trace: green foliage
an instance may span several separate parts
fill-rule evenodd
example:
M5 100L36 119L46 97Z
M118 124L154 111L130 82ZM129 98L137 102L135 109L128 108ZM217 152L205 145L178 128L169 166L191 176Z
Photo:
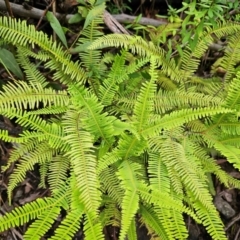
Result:
M109 225L119 226L120 230L119 239L124 240L126 236L130 239L137 239L136 228L136 219L145 225L152 236L157 236L161 239L187 239L188 233L182 213L188 214L197 222L203 224L213 239L227 239L218 213L214 206L209 184L209 176L213 174L228 187L240 188L240 182L227 174L219 167L206 149L211 148L227 158L236 168L240 169L239 130L238 118L240 107L240 74L234 70L238 59L235 54L239 50L240 44L235 45L233 57L227 50L220 65L229 72L223 87L221 79L214 81L195 75L202 57L214 37L229 36L231 49L237 40L240 28L237 24L220 24L206 30L198 39L194 49L188 44L183 50L182 58L171 59L167 57L167 53L153 41L147 42L140 37L115 34L103 36L100 25L102 21L98 11L105 9L102 4L92 2L85 6L87 22L73 51L78 52L81 62L72 62L70 53L42 33L23 22L8 18L0 18L0 35L6 43L17 48L17 61L25 73L26 81L20 79L6 84L0 94L0 114L15 120L25 128L23 132L18 138L10 137L6 131L0 131L0 139L16 143L5 171L15 162L17 166L11 176L8 186L8 194L10 202L13 189L24 180L27 171L32 170L35 165L40 165L41 187L50 184L51 197L40 199L17 208L0 217L0 231L15 227L31 222L24 234L24 239L40 239L50 228L63 208L66 213L50 239L72 239L82 222L86 239L104 239L103 228ZM44 62L44 67L52 72L53 79L68 86L66 90L53 90L43 75L29 59L35 58ZM115 55L100 50L106 47L121 48ZM34 45L40 49L37 55L33 50Z

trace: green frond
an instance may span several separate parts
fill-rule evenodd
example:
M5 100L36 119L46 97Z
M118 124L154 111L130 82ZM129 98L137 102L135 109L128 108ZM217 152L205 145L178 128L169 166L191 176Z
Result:
M62 50L62 47L57 45L57 43L52 41L52 39L49 39L47 35L40 31L36 31L33 25L28 26L26 21L22 21L6 17L0 17L0 36L3 37L7 41L11 43L16 46L25 47L31 44L32 46L37 45L43 50L47 51L51 59L46 63L45 67L55 70L57 70L56 63L61 63L61 68L65 74L70 75L71 79L80 82L87 78L86 77L85 73L80 66L78 62L73 63L70 59L70 55L67 52Z
M117 203L111 198L109 196L105 196L104 194L103 199L104 208L100 213L100 214L99 218L102 224L102 226L112 226L119 227L120 229L121 217L121 213Z
M178 83L177 83L173 81L168 77L164 74L163 73L161 70L155 70L158 72L158 76L157 83L162 88L169 91L177 90L178 86Z
M84 219L84 229L85 239L88 240L98 239L99 240L103 240L104 238L102 230L103 228L99 220L95 218L95 213L94 213L90 211L88 212L86 212Z
M18 61L23 69L26 75L28 83L29 81L33 86L35 82L38 86L39 83L44 87L48 86L47 85L46 79L37 69L36 65L30 62L31 61L27 58L29 57L23 54L26 52L22 51L21 47L18 48L18 53L17 58L18 56Z
M121 34L110 34L99 38L92 43L92 44L87 48L91 50L93 49L111 47L120 47L124 49L130 49L133 54L137 54L142 57L148 58L149 60L152 56L153 57L155 58L157 63L162 66L162 71L167 75L171 77L171 79L175 80L179 82L183 80L184 76L182 72L178 69L174 60L173 59L167 60L166 59L164 50L159 47L155 46L152 42L144 41L141 37Z
M161 240L169 240L169 236L166 231L159 218L153 208L147 205L140 205L139 214L140 212L141 216L140 220L142 224L147 225L145 226L149 229L150 227L153 232L159 236Z
M228 46L226 50L224 52L224 57L222 57L222 61L220 62L220 66L217 66L223 68L225 72L224 79L225 82L229 82L236 73L236 69L235 68L236 66L239 62L240 41L239 35L237 34L233 35L228 37Z
M25 238L23 239L30 240L41 239L41 238L52 226L52 225L57 218L61 210L62 209L58 206L54 206L56 207L51 208L46 211L42 212L41 215L37 216L39 218L33 222L28 228L23 237Z
M117 170L112 167L107 167L109 168L105 168L99 175L99 179L101 179L101 183L102 187L101 188L102 192L107 192L110 197L119 205L121 205L124 194L124 190L123 189L118 187L120 185L120 181L116 174Z
M178 108L186 108L190 106L193 108L200 107L220 106L223 102L221 98L215 96L215 97L208 95L200 93L194 92L189 91L189 88L187 93L178 90L174 91L165 91L160 89L154 98L155 104L155 111L160 114L163 114L171 110L175 110Z
M103 138L108 144L109 138L109 136L111 136L113 132L113 126L112 122L116 119L114 117L108 116L107 112L103 113L102 114L103 107L104 106L100 103L95 95L83 88L76 88L76 86L72 86L70 89L70 92L72 96L72 100L74 105L78 108L82 107L82 118L81 116L82 127L83 127L97 138L99 137Z
M211 142L214 144L214 147L224 155L230 163L232 163L235 168L240 169L240 149L234 146L228 145L226 145L220 141L216 140Z
M40 83L27 83L23 81L18 81L13 83L9 83L3 86L3 91L0 95L0 102L1 106L7 109L12 108L10 107L15 107L19 109L27 109L29 108L31 109L38 108L42 103L43 107L47 106L51 106L52 104L61 106L65 106L69 104L69 98L66 91L56 91L52 89L48 88L44 88L44 86ZM13 99L13 93L15 97Z
M80 193L76 187L75 188L76 182L76 178L73 177L75 176L71 176L70 179L70 195L69 193L70 208L68 211L66 216L55 231L53 236L49 239L53 240L64 239L69 240L73 239L74 234L75 234L80 227L84 212L84 207L83 203L79 200L79 195Z
M98 160L97 167L97 171L98 175L100 173L109 166L115 163L121 159L120 155L119 157L118 155L118 151L119 150L115 149L111 152L109 152L103 156L103 157Z
M141 199L147 204L152 204L159 207L159 208L170 209L175 209L173 210L178 211L181 213L186 213L192 217L195 221L200 222L199 218L196 215L191 209L184 206L181 199L175 198L174 198L168 194L154 190L150 192L150 191L147 185L141 182L139 182L137 188Z
M125 191L121 205L122 209L121 227L119 239L124 240L131 224L138 209L139 201L139 196L137 192L138 176L136 175L140 174L140 172L141 166L138 164L125 161L121 163L120 168L117 174L119 179L121 180L121 186Z
M27 46L19 46L18 44L17 48L18 52L21 56L23 56L27 58L32 57L32 58L40 60L45 62L46 61L50 58L49 54L45 51L41 49L40 49L36 52L35 52L30 48ZM19 63L21 63L20 61Z
M175 111L169 114L165 114L162 118L160 117L156 120L149 126L142 130L142 133L144 136L149 135L157 134L163 129L170 129L176 127L193 120L208 116L211 116L220 113L229 113L234 111L232 110L221 107L202 107L204 108L188 109L184 109L177 111Z
M38 186L42 188L46 188L46 180L48 173L49 166L49 162L44 162L42 163L39 164L40 169L39 167L40 178L40 182Z
M87 69L89 77L88 82L94 90L97 95L99 86L96 80L102 81L100 80L105 77L106 71L106 66L102 59L102 55L101 51L97 50L89 50L88 47L95 40L102 36L103 36L102 26L103 22L103 14L105 6L105 2L103 2L96 6L90 6L87 14L83 29L81 33L81 37L78 40L77 47L73 51L79 52L79 56L82 62L83 66Z
M81 217L83 213L82 209L75 209L70 211L61 223L56 230L54 234L55 235L48 239L51 240L57 240L61 239L68 240L72 240L74 236L75 232L76 233L80 226L81 221Z
M53 208L60 207L62 203L61 203L63 199L62 198L58 199L50 198L40 198L35 201L31 203L28 203L21 207L18 207L13 210L9 213L6 214L2 216L0 216L0 231L2 232L6 230L11 227L17 227L22 225L36 218L42 214L43 214ZM69 192L65 192L66 195Z
M13 172L10 177L8 187L8 191L9 201L11 198L12 193L13 189L17 186L17 184L23 181L26 175L26 171L33 170L34 165L38 163L43 163L50 162L52 158L52 157L55 153L55 151L49 147L49 145L45 142L42 143L38 144L35 149L30 152L25 154L17 165L17 167Z
M134 218L131 223L127 234L127 239L130 240L137 240L136 224L136 222L135 218Z
M224 102L223 106L225 106L231 109L236 109L238 112L240 109L240 95L239 91L240 83L239 84L240 76L240 72L238 72L235 78L233 78L228 88L227 96Z
M196 159L192 155L188 155L186 151L187 149L184 149L182 145L174 141L167 139L162 147L162 151L160 154L164 163L167 167L168 170L172 168L176 169L179 176L183 185L184 186L195 195L196 199L202 202L203 205L207 208L211 208L212 204L212 199L210 193L208 192L208 188L206 183L206 179L204 179L204 174L198 170L203 168ZM186 148L188 145L188 141L186 141Z
M3 141L8 142L15 143L13 144L22 143L23 141L23 140L16 137L10 136L8 131L6 130L4 130L0 129L0 137Z
M159 154L155 154L151 153L149 155L148 166L148 170L150 186L153 189L157 189L159 192L170 193L170 180L166 166L163 164L162 159L161 159Z
M64 182L67 178L67 172L69 168L69 159L60 155L56 155L58 156L54 156L49 164L48 180L49 186L50 184L50 190L53 192L57 190L55 189L59 189L59 187L62 183L63 180Z
M113 64L111 68L112 70L108 77L102 81L102 84L99 89L99 98L102 104L105 105L110 105L115 95L118 91L119 87L119 84L123 81L128 78L128 76L124 67L125 63L125 56L123 55L120 56L118 55L115 56Z
M168 239L179 239L183 240L187 239L188 235L187 229L183 219L183 217L182 213L173 209L167 209L156 207L154 209L156 213L158 219L160 219L160 223L161 221L163 227L166 232Z
M131 157L135 156L139 156L144 150L147 146L147 142L146 140L141 138L137 138L135 135L131 135L124 133L120 135L122 136L121 137L118 143L118 156L125 160L127 160ZM134 130L133 128L130 130Z
M151 77L150 81L143 83L142 87L140 89L140 93L137 99L137 101L134 108L133 115L133 120L135 126L136 124L136 130L139 132L147 126L148 124L149 115L153 112L154 106L154 100L153 102L155 91L156 93L156 84L155 82L157 78L157 73L155 70L157 66L156 67L156 62L154 58L152 58L150 62L150 68L149 73Z
M213 205L212 209L206 209L200 201L195 200L191 202L193 202L193 205L196 210L196 213L201 220L202 218L202 223L206 228L212 239L216 239L227 240L223 226L223 224L220 219L219 216L219 214Z
M13 149L9 158L8 163L7 165L3 167L3 171L6 171L11 165L13 163L19 160L19 158L20 158L35 149L36 146L41 143L38 139L32 139L29 141L24 141L24 142L20 144L15 142L13 145ZM22 139L20 138L15 138L18 139Z
M93 150L93 138L90 133L85 131L81 130L81 114L75 111L71 111L69 110L63 120L64 129L67 134L64 138L65 141L67 141L71 149L65 154L69 159L73 169L75 175L77 180L77 186L81 194L84 204L89 211L93 211L98 212L98 208L100 204L100 194L98 189L99 183L97 178L96 169L97 162Z

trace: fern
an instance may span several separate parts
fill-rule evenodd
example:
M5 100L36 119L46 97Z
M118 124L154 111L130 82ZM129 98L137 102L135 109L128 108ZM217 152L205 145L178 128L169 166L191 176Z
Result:
M212 148L224 156L240 170L239 129L239 84L240 74L236 72L239 24L224 25L220 24L206 30L199 38L194 49L189 46L184 47L181 59L170 59L164 50L157 45L156 41L146 41L140 37L120 34L103 35L101 26L104 3L89 1L84 6L86 13L86 22L75 47L66 51L44 33L36 31L33 26L27 26L26 22L5 18L0 18L0 35L4 42L17 48L17 60L25 74L25 78L5 84L0 94L0 114L15 120L24 130L18 137L9 136L6 131L0 131L0 138L15 144L5 171L15 162L16 167L10 177L8 188L9 201L15 187L24 180L27 171L32 170L35 165L40 166L40 187L50 186L51 197L36 200L0 217L0 232L31 222L24 233L24 239L39 239L45 236L61 212L63 218L49 239L72 239L82 224L86 239L104 239L103 228L112 225L120 229L119 239L137 239L137 221L146 226L152 238L171 239L186 239L188 235L183 213L189 215L198 223L203 224L213 239L226 239L222 223L218 213L213 204L209 184L209 177L213 174L228 187L240 188L240 182L227 174L216 163L207 150ZM220 65L227 70L225 86L216 78L205 79L195 75L202 57L214 37L218 38L229 35L229 45L234 53L226 52ZM32 62L32 58L40 60L56 81L66 85L66 90L57 90L51 87L48 80ZM116 55L100 50L106 47L121 48ZM70 52L79 52L79 60L72 62ZM37 55L32 49L35 45L40 49ZM220 95L215 94L221 89Z

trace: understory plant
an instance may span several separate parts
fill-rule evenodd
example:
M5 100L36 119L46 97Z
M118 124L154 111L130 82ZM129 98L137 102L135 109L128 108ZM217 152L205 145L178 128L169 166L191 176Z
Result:
M145 225L152 239L187 239L188 233L184 219L184 214L191 216L197 223L202 224L213 239L227 239L220 216L214 205L210 187L213 175L227 187L240 188L240 182L221 169L210 152L215 151L220 156L224 156L235 168L240 169L239 113L240 107L240 74L234 69L238 63L240 25L236 24L226 24L209 27L198 41L194 49L186 45L181 58L169 59L160 47L137 36L118 34L103 35L101 30L103 3L88 1L88 19L73 51L79 54L79 61L73 61L69 50L65 49L42 32L35 30L34 26L28 26L25 21L20 21L6 17L0 18L0 28L1 44L16 48L16 59L24 73L24 78L7 82L0 94L0 114L16 121L23 128L23 132L17 137L10 136L7 131L1 130L0 136L2 140L14 143L15 148L12 152L5 170L14 164L14 170L10 177L8 185L8 197L10 202L13 190L25 179L27 172L38 166L40 175L40 188L50 187L51 195L20 206L0 217L0 231L29 224L23 239L42 239L51 228L60 214L62 217L54 232L48 239L73 239L75 233L83 226L85 239L93 240L104 239L103 229L107 226L120 227L119 239L137 240L137 221ZM216 76L209 78L198 76L196 73L202 57L214 39L229 36L228 50L218 64L225 72L224 79ZM44 66L45 71L52 75L53 80L63 85L65 90L54 89L33 59ZM115 50L109 52L105 48Z

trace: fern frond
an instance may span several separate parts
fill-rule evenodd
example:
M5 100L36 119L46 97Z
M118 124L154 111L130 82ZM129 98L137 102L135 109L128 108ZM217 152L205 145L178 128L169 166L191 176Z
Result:
M161 192L168 193L170 193L170 181L167 168L166 167L163 163L161 159L159 154L150 153L149 155L148 166L148 170L150 186L152 189L156 189Z
M161 222L163 227L166 232L169 239L179 239L183 240L187 239L188 235L188 233L184 222L182 213L173 209L167 209L156 207L154 209L157 215L157 217Z
M110 105L116 93L119 88L119 84L123 81L128 78L128 76L124 68L125 60L125 56L123 55L120 56L118 55L114 58L114 62L111 68L112 70L108 77L105 79L104 79L102 84L99 89L99 97L103 105Z
M66 158L61 155L56 155L58 156L54 156L49 164L49 166L48 181L50 186L50 190L53 192L57 190L55 189L59 189L59 185L60 186L63 180L64 182L67 178L67 171L69 168L69 159Z
M155 97L154 96L155 105L155 109L157 113L163 114L171 110L174 110L178 108L183 108L191 106L192 108L201 107L219 106L223 103L222 99L218 97L214 97L209 95L204 94L195 92L191 92L188 88L188 93L177 90L175 91L167 91L159 90Z
M49 166L49 162L44 162L39 164L40 168L39 170L40 176L40 182L38 186L42 188L46 188L46 180L48 172Z
M151 77L151 80L143 84L143 86L141 87L139 96L138 96L136 104L134 108L133 115L133 121L135 126L136 124L136 129L139 133L142 129L144 129L148 123L149 115L153 112L154 106L154 100L153 102L155 92L156 90L156 86L155 82L157 78L157 72L155 71L156 67L156 62L154 58L151 58L150 64L150 68L149 73Z
M71 149L66 154L70 160L75 175L77 180L77 186L80 192L83 199L84 204L89 211L93 211L98 212L98 208L100 204L100 194L98 188L99 184L96 173L96 158L93 152L93 137L89 134L91 133L81 130L81 114L75 111L71 111L69 110L64 118L63 123L65 130L67 134L64 138L69 144Z
M157 134L163 129L169 129L175 127L180 126L185 123L196 119L208 116L211 116L220 113L226 113L233 112L233 110L228 109L221 107L208 107L204 108L188 109L184 109L177 111L175 111L169 114L165 114L162 118L160 116L159 119L155 120L154 123L142 130L142 134L145 136L148 135Z
M44 108L46 106L51 106L52 104L61 106L65 106L69 104L69 98L66 91L56 91L52 89L48 89L43 87L42 83L27 83L23 81L18 81L13 83L9 83L3 87L4 92L1 92L0 97L0 102L1 106L7 109L12 108L10 107L15 107L19 109L27 109L29 108L31 109L38 108L42 103ZM13 93L15 97L13 99Z
M117 170L112 167L107 167L109 168L105 168L99 175L99 179L101 179L102 188L103 192L107 192L110 197L120 205L121 205L124 194L124 190L123 189L118 187L120 185L120 181L116 174Z
M227 240L224 229L223 228L223 224L220 219L219 216L219 214L216 209L215 210L213 205L212 209L206 209L201 202L200 202L195 199L194 198L193 205L196 210L196 212L200 219L202 219L202 223L206 228L209 234L211 235L212 239L218 239Z
M223 68L226 73L225 72L224 80L225 82L229 82L236 73L236 69L235 68L236 66L239 62L240 41L238 34L237 34L230 36L228 39L228 46L226 50L224 52L224 57L222 57L222 61L220 62L220 66L217 66Z
M76 88L76 86L72 86L70 90L71 95L72 93L72 100L74 105L75 103L76 107L76 108L83 107L85 108L82 111L82 116L81 120L83 127L87 130L97 138L99 137L103 138L108 144L109 138L109 136L111 136L113 132L113 127L112 122L116 119L113 117L108 117L106 112L102 114L103 106L100 102L99 104L97 97L93 94L85 89L81 88Z
M76 187L75 188L76 182L76 180L72 174L69 180L70 184L70 195L69 193L70 208L68 211L66 216L55 231L53 236L49 239L53 240L62 239L67 239L71 240L79 228L82 220L82 218L84 211L84 207L83 203L79 200L79 195L80 193Z
M141 223L145 224L148 229L151 228L153 232L159 236L161 240L169 240L169 236L166 231L165 229L153 208L147 205L141 205L140 208L139 213L141 214L141 218L140 219Z
M33 222L28 228L24 235L24 239L29 240L35 239L39 239L49 230L59 214L61 210L62 209L58 206L54 206L56 207L51 208L46 211L44 211L40 216L39 214L38 219Z
M92 44L87 48L91 50L93 49L111 47L120 47L124 49L130 49L133 54L137 54L142 57L148 58L149 60L152 56L153 57L155 58L157 63L162 66L162 71L167 75L171 77L171 79L175 80L179 82L183 80L184 80L184 76L181 71L177 68L176 64L173 59L169 60L166 60L165 56L165 52L159 47L155 46L152 42L148 42L142 39L141 37L121 34L110 34L105 36L101 37L92 43Z
M38 144L38 145L36 149L35 149L23 156L20 162L17 166L17 167L11 175L9 181L8 187L8 191L9 201L11 198L12 193L13 189L17 186L17 184L24 180L27 171L32 170L33 170L33 166L38 163L42 163L49 162L51 161L52 157L55 153L55 151L49 147L49 145L44 142L40 144Z
M127 233L136 213L137 213L139 201L139 196L137 192L137 186L139 170L142 167L135 163L130 163L126 161L124 161L120 166L120 168L118 172L118 177L121 181L121 185L122 187L125 191L121 205L122 209L121 227L119 239L124 240Z
M104 238L102 230L103 229L101 224L99 220L95 218L95 213L91 212L87 212L84 218L84 231L86 240L91 240L95 239L104 240Z
M130 240L137 240L136 226L136 222L134 218L131 223L127 234L127 238Z
M182 145L171 140L167 139L165 143L163 144L162 149L161 156L164 163L167 167L167 169L175 168L181 180L181 181L188 191L192 191L196 198L197 199L202 202L203 205L207 208L211 208L212 204L212 199L208 191L208 188L203 173L200 177L199 174L201 174L198 170L203 168L199 164L199 162L190 155L190 157L184 150ZM186 145L189 143L187 141Z
M101 212L99 218L103 226L110 226L119 227L120 229L121 217L121 213L117 203L109 196L104 195L103 198L103 202L104 208Z
M35 201L31 203L28 203L21 207L18 207L13 210L9 213L5 214L4 216L0 216L0 231L2 232L6 230L11 227L17 227L22 225L36 218L50 209L58 207L60 208L61 205L65 205L62 202L64 197L69 193L65 191L65 196L60 194L59 199L49 198L40 198Z
M87 78L84 71L80 66L78 62L72 62L68 53L63 51L61 46L59 46L54 42L50 39L48 39L48 36L42 32L36 31L34 25L27 26L26 21L18 21L15 19L11 19L7 17L2 17L0 20L0 36L3 37L6 41L11 42L13 45L25 47L32 43L32 46L37 45L43 50L45 50L51 56L51 60L49 60L45 66L51 69L57 70L56 63L61 63L61 68L63 72L71 77L71 80L79 81L80 82Z
M240 83L239 84L240 76L240 72L238 72L235 78L233 78L228 88L227 96L224 102L223 106L225 106L232 109L236 109L238 112L240 109L240 95L239 91ZM219 121L218 122L219 124Z
M194 212L190 209L183 205L182 200L177 198L174 198L171 196L162 192L160 192L156 190L150 191L147 185L142 182L139 182L137 187L139 195L144 202L144 203L148 204L152 204L159 207L160 208L169 209L173 209L182 213L186 213L195 219L195 221L200 222L201 222Z
M37 69L36 65L30 62L28 58L28 57L24 51L23 52L20 46L18 49L18 53L17 58L18 56L18 61L24 70L26 74L27 79L33 86L35 82L38 86L39 83L44 87L48 86L47 85L46 79Z

